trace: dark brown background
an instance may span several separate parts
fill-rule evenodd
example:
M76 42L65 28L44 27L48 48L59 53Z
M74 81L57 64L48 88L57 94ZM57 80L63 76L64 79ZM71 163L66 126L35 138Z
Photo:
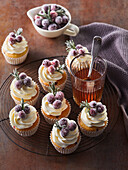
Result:
M72 17L72 23L77 24L78 26L91 23L96 21L103 22L116 25L126 29L128 29L128 0L78 0L53 1L41 0L11 0L13 1L5 0L0 0L0 47L5 39L9 32L21 27L25 30L23 34L29 42L30 51L27 59L25 63L40 58L61 55L66 55L64 43L68 37L64 36L61 36L55 39L48 39L41 36L36 32L26 14L27 10L34 7L39 6L45 3L57 3L61 5L66 7L71 13ZM26 170L31 169L62 169L60 170L67 169L65 170L72 169L114 169L128 169L128 143L125 132L121 110L118 108L120 115L118 121L116 125L109 136L101 143L93 148L85 152L75 155L59 157L49 157L36 155L26 151L20 148L11 142L6 136L0 128L0 170L13 170L22 169ZM14 67L6 63L1 53L0 54L0 86L6 78Z

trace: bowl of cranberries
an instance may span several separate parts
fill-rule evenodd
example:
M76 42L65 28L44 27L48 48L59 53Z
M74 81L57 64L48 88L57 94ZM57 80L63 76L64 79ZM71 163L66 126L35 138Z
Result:
M71 36L75 36L78 34L79 30L79 28L75 25L71 23L71 15L69 11L67 9L60 5L54 4L44 4L44 5L34 8L30 9L27 13L28 16L32 22L33 25L36 30L40 35L50 38L54 38L59 36L63 34L65 34Z

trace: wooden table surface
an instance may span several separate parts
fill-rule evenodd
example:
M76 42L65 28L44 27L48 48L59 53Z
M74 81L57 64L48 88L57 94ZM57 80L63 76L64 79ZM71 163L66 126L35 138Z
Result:
M74 0L70 1L66 0L60 1L55 0L51 1L47 0L23 0L25 1L17 0L0 0L0 47L8 33L20 27L24 29L23 35L25 36L29 43L30 51L26 61L24 62L26 63L39 58L61 55L66 55L64 43L68 37L63 35L55 39L48 39L41 36L36 32L26 14L27 10L45 3L58 3L63 6L70 10L72 17L72 23L77 24L78 26L91 23L96 21L110 23L119 26L123 28L128 29L128 0L110 0L112 1L104 0ZM37 155L24 150L20 148L13 143L8 139L4 133L0 127L0 170L15 170L19 169L30 170L41 170L58 169L65 170L72 169L70 170L79 169L81 170L86 169L109 169L124 170L128 169L128 142L125 131L122 114L122 111L118 107L119 113L119 117L117 122L115 126L112 131L105 140L93 148L87 151L74 155L59 157L50 157ZM7 63L0 52L0 86L15 66L12 66Z

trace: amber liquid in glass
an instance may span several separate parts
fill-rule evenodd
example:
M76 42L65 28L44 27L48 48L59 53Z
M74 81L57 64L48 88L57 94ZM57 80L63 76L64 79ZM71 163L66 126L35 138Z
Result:
M74 84L73 82L73 97L75 101L78 105L80 105L81 101L85 101L87 100L89 102L93 100L98 101L100 101L102 97L103 87L102 83L100 79L98 80L95 79L97 79L101 77L101 75L98 71L93 69L92 72L91 77L89 78L87 77L88 73L88 68L84 68L86 69L81 70L77 72L76 72L75 76L79 78ZM82 81L80 81L80 79L84 80L88 80L86 82ZM90 81L92 80L96 80L97 81Z

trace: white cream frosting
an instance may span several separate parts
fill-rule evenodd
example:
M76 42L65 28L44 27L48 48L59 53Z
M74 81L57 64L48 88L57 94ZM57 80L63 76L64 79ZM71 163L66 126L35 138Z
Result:
M24 100L28 100L35 96L37 93L36 86L37 86L35 82L29 77L31 80L31 87L25 86L23 84L23 86L20 90L15 87L15 82L17 81L15 77L15 80L14 78L11 84L10 88L12 95L13 95L19 98L23 98Z
M91 59L92 59L91 55L87 55L87 54L83 56L81 56L78 58L77 58L75 62L77 62L74 64L78 64L82 62L87 62L89 65L91 63ZM73 56L70 54L70 50L67 57L69 64L69 66L73 58L75 58L75 56ZM88 49L85 47L81 48L86 52L84 53L89 53ZM77 49L77 51L78 51L78 50Z
M83 108L81 114L81 119L84 124L89 127L101 127L105 126L105 122L108 120L107 113L107 109L105 105L103 105L104 107L104 111L101 113L97 113L95 117L94 115L94 117L89 114L89 109L86 107ZM97 102L97 104L103 104L101 102Z
M16 42L15 44L11 45L8 40L9 39L9 35L8 35L5 40L2 47L6 53L14 54L18 54L23 53L26 49L27 46L28 48L28 44L25 38L22 36L22 41L20 42Z
M15 111L15 107L10 111L9 116L10 121L11 125L19 129L25 129L31 127L37 119L37 111L33 106L26 104L23 106L27 106L25 105L29 106L30 110L30 112L28 115L27 113L24 119L20 118L19 117L19 113Z
M60 116L62 112L66 109L67 109L68 105L66 103L66 99L64 98L62 102L61 107L58 109L54 109L53 104L49 104L47 100L47 96L51 93L49 93L45 95L42 100L42 108L44 112L48 115L56 116Z
M43 81L47 83L52 82L56 82L58 80L62 79L62 75L60 72L56 71L52 74L50 72L49 74L48 68L45 68L42 64L39 69L39 78L40 76L43 80ZM64 70L61 70L62 74L64 72Z
M69 131L68 135L65 137L64 138L61 134L60 128L59 130L55 125L54 123L52 131L52 136L53 142L60 146L60 147L65 148L68 146L77 142L79 135L79 130L77 125L76 128L74 131ZM72 122L76 122L73 120L69 120L68 118L64 118L67 119L68 123Z

